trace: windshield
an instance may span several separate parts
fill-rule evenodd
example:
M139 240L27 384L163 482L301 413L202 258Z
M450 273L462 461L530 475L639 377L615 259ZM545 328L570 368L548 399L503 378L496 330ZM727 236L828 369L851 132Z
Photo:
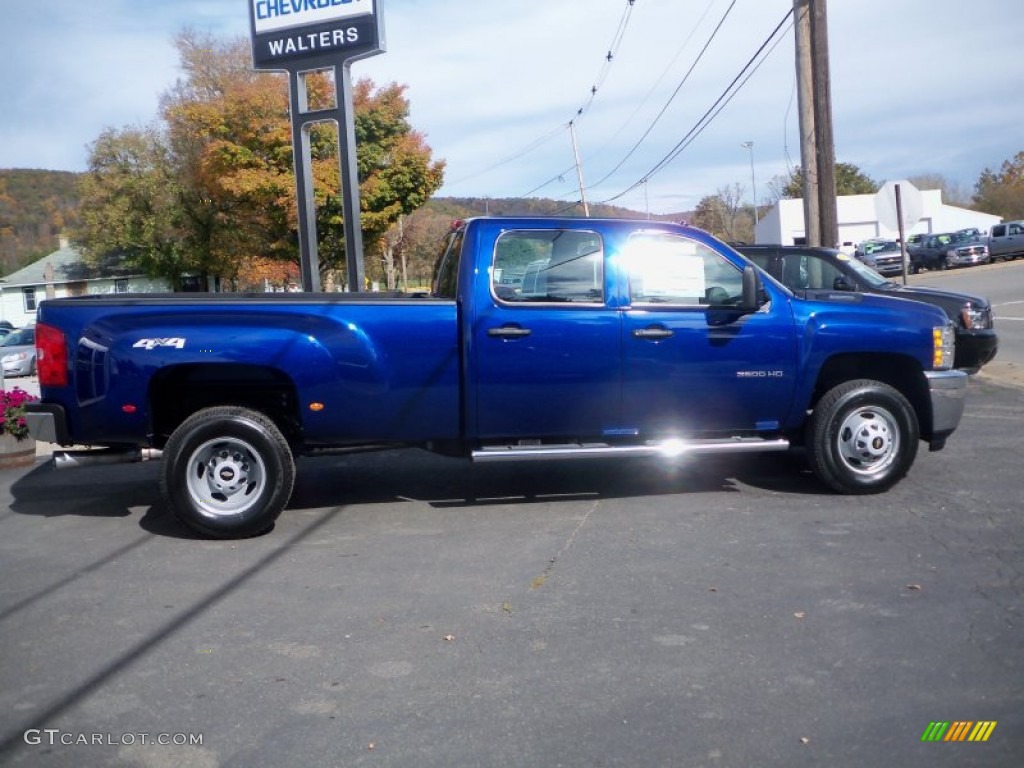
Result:
M12 332L0 340L0 346L8 347L15 346L29 346L34 345L34 329L20 329Z
M882 242L880 243L873 243L865 247L865 253L870 254L896 252L900 250L898 244L894 242Z
M953 233L951 240L951 244L958 244L973 243L979 241L979 236L973 233L965 231Z

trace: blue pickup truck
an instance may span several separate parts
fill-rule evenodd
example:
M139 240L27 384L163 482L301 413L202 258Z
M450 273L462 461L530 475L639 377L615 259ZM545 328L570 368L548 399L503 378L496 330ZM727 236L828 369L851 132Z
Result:
M566 218L480 218L457 223L445 241L430 294L110 295L46 300L39 308L36 338L41 397L27 416L34 437L63 445L103 446L108 450L67 452L58 458L66 462L130 460L149 450L162 455L162 488L168 507L184 524L203 535L228 538L267 531L290 499L297 456L414 445L483 462L740 453L804 447L812 470L829 488L848 495L886 491L910 470L921 439L938 451L958 425L965 405L967 375L953 369L954 329L941 309L913 301L861 293L812 291L795 294L733 250L701 230L667 222Z

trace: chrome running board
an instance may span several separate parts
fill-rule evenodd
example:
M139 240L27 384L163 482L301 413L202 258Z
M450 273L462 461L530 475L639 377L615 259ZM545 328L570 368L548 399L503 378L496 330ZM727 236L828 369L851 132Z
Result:
M516 444L488 446L471 452L471 460L481 463L511 461L585 459L617 457L649 457L672 458L694 455L746 453L789 450L789 440L753 438L731 438L700 440L666 440L637 445L626 445L620 446L601 443L584 443L521 445Z

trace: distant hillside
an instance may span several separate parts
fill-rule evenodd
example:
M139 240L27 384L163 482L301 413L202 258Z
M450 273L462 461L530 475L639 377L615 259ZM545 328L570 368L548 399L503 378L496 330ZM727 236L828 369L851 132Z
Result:
M432 213L459 218L466 218L473 216L583 216L583 206L549 198L434 198L424 207ZM648 218L646 213L616 206L596 204L590 206L590 215L595 218L632 219ZM693 218L693 211L680 213L651 214L650 218L656 221L686 221Z
M460 218L483 215L510 216L543 216L558 215L583 217L582 205L546 198L487 198L435 197L429 201L426 207L435 213ZM647 217L646 213L616 206L601 204L590 204L590 217L601 218L633 218L642 219ZM677 221L692 218L692 213L652 215L651 219Z
M498 216L549 216L553 215L574 216L583 216L582 205L546 198L526 198L434 197L427 205L440 213L446 213L461 216L493 215ZM643 215L636 212L615 206L603 205L590 205L590 213L591 217L618 218L631 218Z
M0 276L6 275L43 257L59 247L59 235L70 230L77 224L78 208L77 182L80 174L70 172L28 169L0 169ZM583 217L582 207L559 199L535 198L434 197L427 204L421 214L440 220L484 215L513 216L561 215ZM647 218L647 213L611 205L594 204L589 207L591 217L616 218ZM692 219L692 213L652 215L651 219L678 221Z
M0 274L6 275L41 258L59 247L58 235L77 222L78 199L76 190L77 174L71 172L25 169L0 169Z

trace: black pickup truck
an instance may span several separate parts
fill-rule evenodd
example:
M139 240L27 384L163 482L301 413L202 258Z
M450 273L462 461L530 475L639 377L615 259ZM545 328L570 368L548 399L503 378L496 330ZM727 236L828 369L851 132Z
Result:
M827 290L881 294L928 303L943 309L954 323L956 339L955 367L968 373L975 373L996 355L998 343L990 301L982 297L931 288L904 286L889 280L856 259L834 249L799 246L764 245L736 245L737 250L773 277L794 291L813 290Z

